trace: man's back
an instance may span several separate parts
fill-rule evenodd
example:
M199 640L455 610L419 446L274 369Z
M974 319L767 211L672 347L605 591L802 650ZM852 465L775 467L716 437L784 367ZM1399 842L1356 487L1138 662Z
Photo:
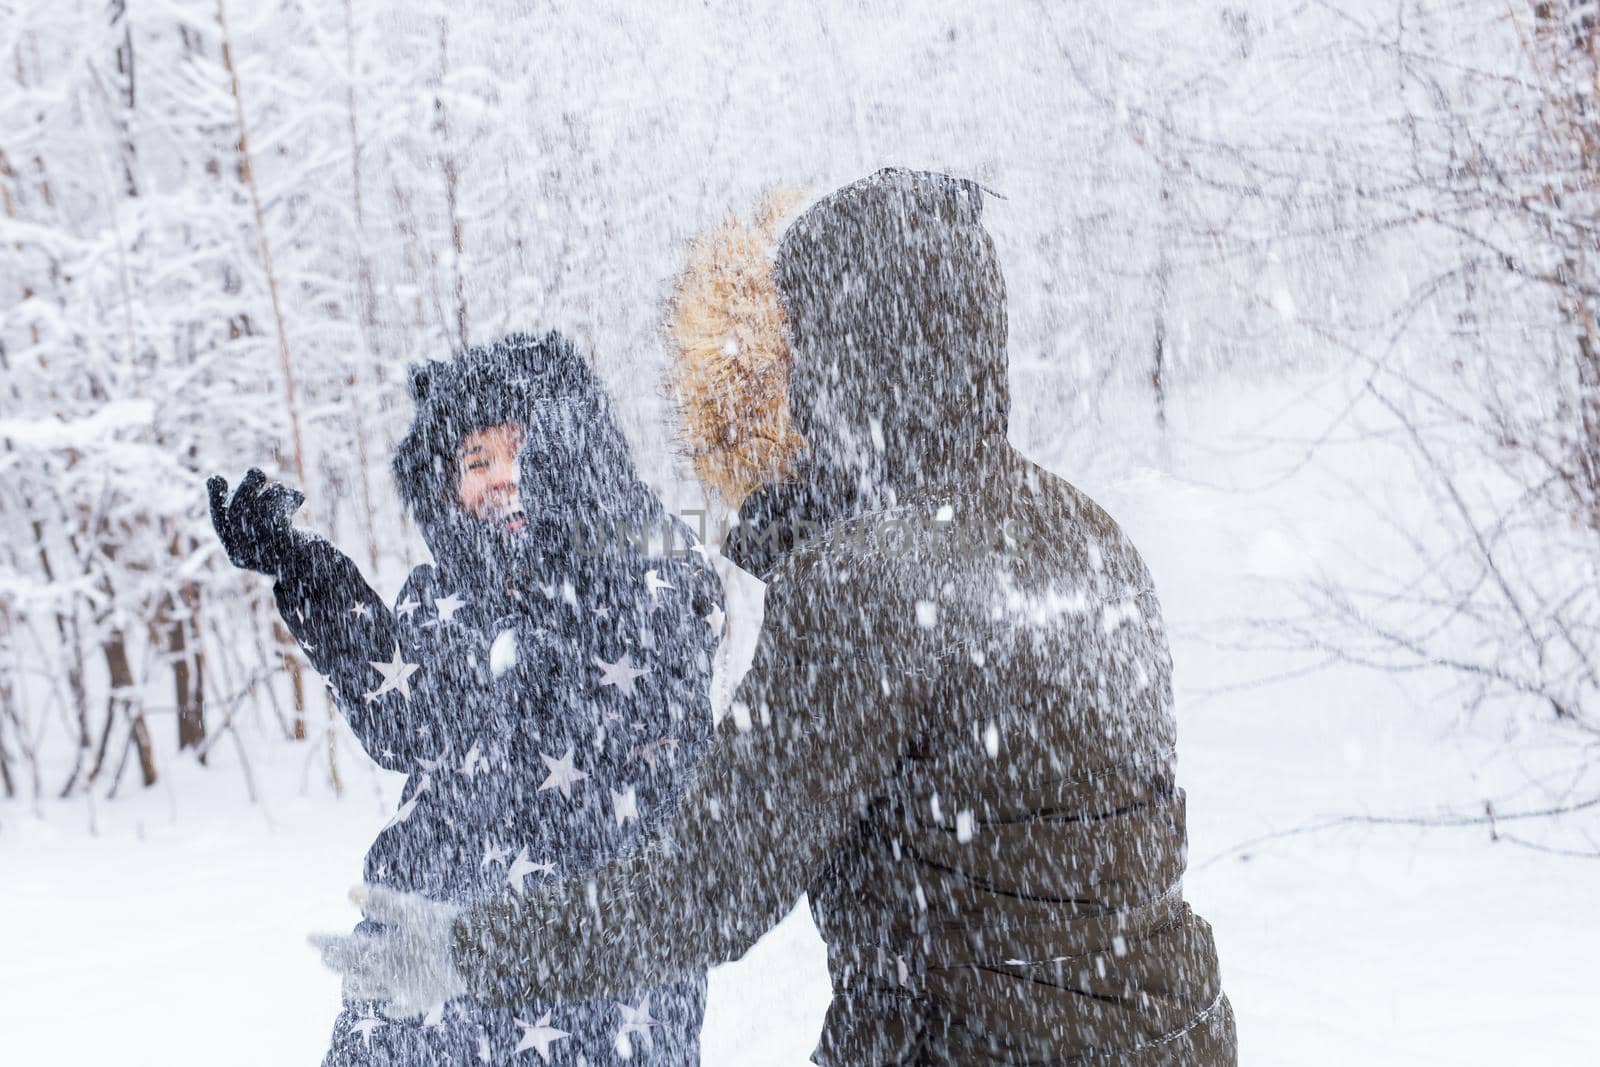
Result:
M850 650L868 670L831 672L853 691L825 693L829 708L852 707L857 736L831 736L831 757L816 772L861 795L856 830L810 885L811 907L828 947L836 997L817 1057L822 1064L897 1062L1060 1062L1086 1050L1149 1048L1150 1062L1209 1062L1196 1038L1219 1040L1232 1033L1209 930L1181 901L1184 842L1183 793L1174 786L1170 659L1153 586L1137 553L1108 516L1079 492L996 442L970 476L835 526L795 554L782 580L801 583L816 605L809 622L833 650Z

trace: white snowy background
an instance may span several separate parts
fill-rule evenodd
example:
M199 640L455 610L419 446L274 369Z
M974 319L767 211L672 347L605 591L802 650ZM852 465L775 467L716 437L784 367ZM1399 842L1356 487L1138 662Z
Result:
M259 464L307 489L306 520L347 549L388 596L423 552L388 486L387 455L408 420L403 365L514 329L558 327L584 340L619 400L639 465L677 509L706 507L683 462L663 384L662 316L688 239L776 186L818 193L887 164L936 168L979 178L1010 286L1015 443L1102 501L1152 565L1174 640L1182 780L1190 796L1190 901L1214 925L1245 1064L1593 1064L1600 1049L1592 1008L1600 946L1596 747L1600 717L1600 376L1595 3L1056 2L511 4L0 0L0 833L0 1063L315 1064L339 998L303 937L355 920L344 896L401 783L371 765L273 635L266 581L228 568L204 516L203 477ZM821 947L803 906L741 961L713 972L706 1064L804 1064L829 997ZM748 660L759 624L759 585L732 580L726 686ZM204 659L204 736L180 750L173 666Z

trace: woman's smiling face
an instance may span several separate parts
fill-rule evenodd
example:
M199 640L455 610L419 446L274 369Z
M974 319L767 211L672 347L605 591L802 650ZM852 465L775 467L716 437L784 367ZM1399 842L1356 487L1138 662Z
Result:
M458 449L457 495L462 508L479 520L502 526L507 532L516 533L526 525L527 517L522 508L518 488L519 473L517 458L525 436L522 427L512 422L480 429L466 436Z

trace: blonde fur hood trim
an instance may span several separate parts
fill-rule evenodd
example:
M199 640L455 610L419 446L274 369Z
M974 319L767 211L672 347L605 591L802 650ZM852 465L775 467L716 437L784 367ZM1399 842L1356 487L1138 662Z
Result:
M773 258L780 235L804 202L800 193L767 193L749 224L733 217L693 242L676 286L666 326L670 365L669 386L678 407L680 424L698 478L733 507L757 487L784 479L805 442L790 424L787 395L791 361L787 330L773 275Z

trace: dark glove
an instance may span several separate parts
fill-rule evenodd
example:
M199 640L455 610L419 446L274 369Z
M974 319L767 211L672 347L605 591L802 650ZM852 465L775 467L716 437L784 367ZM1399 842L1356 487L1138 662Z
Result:
M309 548L316 540L315 536L292 526L292 515L304 501L304 495L287 485L269 481L260 469L252 467L238 486L229 502L227 481L220 476L212 476L207 483L213 525L233 565L278 578L301 572L309 562Z

